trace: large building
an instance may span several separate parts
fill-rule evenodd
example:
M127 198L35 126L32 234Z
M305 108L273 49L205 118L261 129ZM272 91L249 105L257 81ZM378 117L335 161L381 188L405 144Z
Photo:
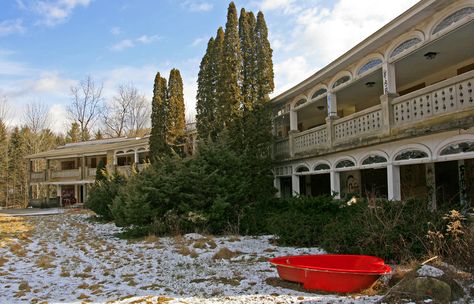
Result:
M120 138L97 140L66 144L55 149L28 156L29 180L30 205L39 206L43 204L64 206L82 203L86 200L90 186L94 183L99 162L102 161L109 173L117 173L126 176L130 175L134 167L139 171L149 163L149 136L133 138ZM181 147L186 155L194 154L196 135L195 123L186 125L187 142Z
M281 196L331 194L342 198L354 196L381 197L396 200L418 197L428 198L433 208L440 204L461 204L467 207L474 193L474 1L422 0L315 74L272 100L274 112L274 132L278 139L274 145L275 169L275 185Z

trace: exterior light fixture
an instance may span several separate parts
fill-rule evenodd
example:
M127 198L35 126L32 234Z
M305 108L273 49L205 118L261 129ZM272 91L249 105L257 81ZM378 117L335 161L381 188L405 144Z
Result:
M435 59L438 54L437 52L428 52L424 54L425 59L430 60L431 60Z
M371 81L370 82L366 82L365 85L367 88L371 88L374 87L375 83L376 82Z
M323 111L325 108L325 106L323 105L318 105L317 108L319 111Z

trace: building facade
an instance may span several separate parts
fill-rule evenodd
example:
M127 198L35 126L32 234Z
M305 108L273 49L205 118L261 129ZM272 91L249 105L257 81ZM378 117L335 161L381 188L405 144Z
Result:
M101 160L109 173L117 173L128 177L134 169L140 171L149 164L149 135L141 138L117 138L74 143L67 144L52 150L28 156L30 206L53 205L66 206L85 202L90 188L95 181L97 169ZM196 132L194 124L188 124L186 128L187 142L181 146L185 155L192 155L195 149L196 139Z
M384 197L394 201L413 197L428 198L433 208L441 204L460 204L467 207L474 195L474 1L422 0L408 10L312 76L272 100L274 119L274 134L277 138L273 150L275 162L275 184L280 196L329 194L342 198L355 196L370 197Z

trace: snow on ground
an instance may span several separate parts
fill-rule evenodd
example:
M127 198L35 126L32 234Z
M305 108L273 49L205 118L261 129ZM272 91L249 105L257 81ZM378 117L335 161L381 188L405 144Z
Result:
M266 280L278 277L276 269L267 262L269 258L282 255L311 254L322 253L319 248L305 248L279 247L271 244L271 236L251 237L216 237L190 234L183 237L159 238L150 237L140 241L121 240L113 235L121 230L111 224L92 223L86 219L91 215L80 212L69 212L64 214L32 217L0 217L0 303L74 303L89 302L100 303L110 301L116 303L323 303L373 303L381 298L376 296L343 296L309 293L267 284Z

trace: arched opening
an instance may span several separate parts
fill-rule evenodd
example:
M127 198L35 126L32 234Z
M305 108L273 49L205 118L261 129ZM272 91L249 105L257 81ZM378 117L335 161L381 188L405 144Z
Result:
M464 18L466 17L474 14L474 7L465 7L451 14L445 18L439 23L435 26L432 32L433 35L445 29L458 22Z

